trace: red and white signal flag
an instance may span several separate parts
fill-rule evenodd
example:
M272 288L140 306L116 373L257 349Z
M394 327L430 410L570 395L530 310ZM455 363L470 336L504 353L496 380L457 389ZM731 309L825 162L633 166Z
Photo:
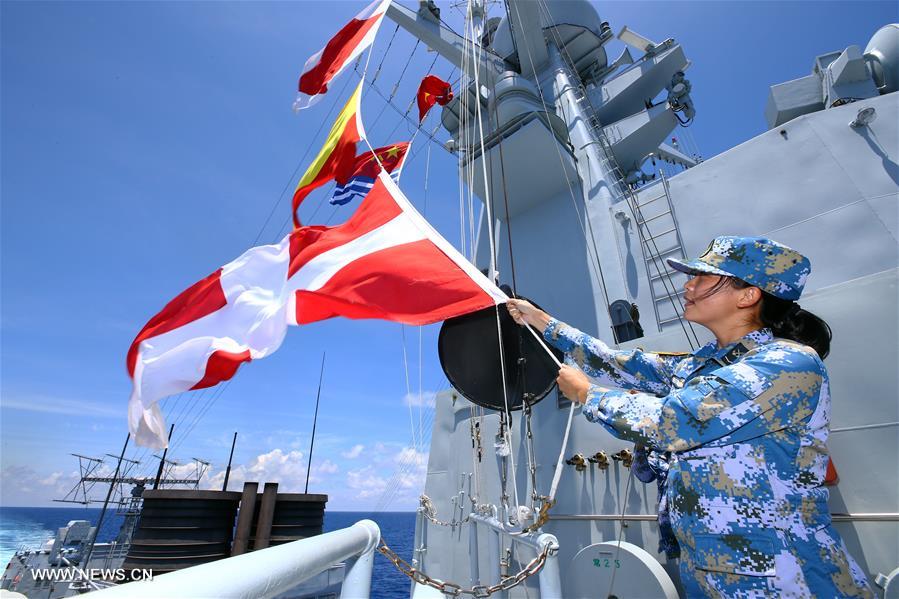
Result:
M373 43L378 29L391 0L375 0L346 25L326 44L324 48L309 58L305 64L303 72L299 79L297 97L293 105L294 110L298 111L314 104L328 91L328 85L335 78L367 48Z
M265 357L280 347L288 325L303 324L338 316L354 319L382 319L413 325L428 324L505 302L508 297L426 222L384 170L353 216L344 224L332 227L306 225L292 231L279 244L255 247L177 296L139 332L128 351L127 367L134 383L129 405L129 427L138 444L158 448L167 445L165 421L157 402L165 397L182 392L210 387L231 378L242 363Z

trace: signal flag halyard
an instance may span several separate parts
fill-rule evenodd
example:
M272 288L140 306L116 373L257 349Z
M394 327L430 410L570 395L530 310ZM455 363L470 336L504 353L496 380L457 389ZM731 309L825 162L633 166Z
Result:
M382 319L413 325L429 324L507 301L507 296L469 262L418 213L385 171L380 172L370 193L348 221L335 227L311 226L297 228L277 244L255 247L177 296L139 332L128 351L127 366L134 385L129 403L129 428L138 444L158 448L167 445L166 425L157 401L171 395L215 385L232 377L242 363L268 356L282 344L288 325L303 324L338 316L354 319Z

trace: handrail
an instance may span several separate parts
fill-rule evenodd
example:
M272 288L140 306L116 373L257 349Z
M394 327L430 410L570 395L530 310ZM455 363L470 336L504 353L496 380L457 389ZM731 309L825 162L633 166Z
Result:
M472 558L471 562L472 568L471 576L473 584L479 585L483 583L479 569L477 556L478 546L476 538L478 524L486 529L490 556L490 566L486 583L499 582L502 578L499 558L500 538L505 535L511 541L527 546L539 553L548 547L549 551L545 564L537 575L541 599L561 599L561 582L558 557L559 542L553 534L545 533L510 534L502 523L494 516L485 516L472 513L469 520L473 525L470 529L475 538L471 546Z
M380 540L379 526L371 520L362 520L347 528L188 568L156 577L152 580L129 583L87 594L91 599L124 598L159 598L214 597L218 599L250 599L274 597L315 576L340 562L356 558L345 574L340 597L367 598L370 592L374 551Z

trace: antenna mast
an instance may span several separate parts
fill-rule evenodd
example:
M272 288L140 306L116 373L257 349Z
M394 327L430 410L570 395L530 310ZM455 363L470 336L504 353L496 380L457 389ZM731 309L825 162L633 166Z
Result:
M308 458L305 488L304 493L308 493L309 475L310 477L311 464L317 420L317 416L318 412L325 360L325 353L323 352L320 374L320 378L317 392L312 433L310 444L310 449Z

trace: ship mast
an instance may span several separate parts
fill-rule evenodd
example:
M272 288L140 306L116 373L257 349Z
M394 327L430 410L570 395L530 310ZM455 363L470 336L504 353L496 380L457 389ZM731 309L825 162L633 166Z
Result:
M649 179L640 168L646 159L666 159L690 167L692 160L664 142L674 128L691 120L695 112L683 72L689 64L679 44L670 39L657 44L624 27L618 39L644 54L634 61L628 49L610 64L604 46L616 36L587 3L508 0L506 17L484 34L484 7L482 1L468 4L476 39L467 41L446 27L433 3L421 0L418 12L392 2L386 15L468 75L456 100L445 107L441 121L453 138L449 146L457 152L462 171L474 173L468 180L474 192L492 205L498 237L528 239L527 246L506 249L502 242L495 258L501 279L510 277L514 250L520 291L549 290L540 300L552 312L615 343L632 338L621 325L630 324L630 314L658 314L657 302L679 302L663 259L683 249L679 239L674 248L660 247L634 200L633 188ZM482 269L491 262L487 245L487 224L483 223L475 261ZM590 272L589 280L569 281L571 272ZM612 313L614 304L641 308ZM485 110L480 124L475 109L478 102ZM483 141L475 130L483 126Z

